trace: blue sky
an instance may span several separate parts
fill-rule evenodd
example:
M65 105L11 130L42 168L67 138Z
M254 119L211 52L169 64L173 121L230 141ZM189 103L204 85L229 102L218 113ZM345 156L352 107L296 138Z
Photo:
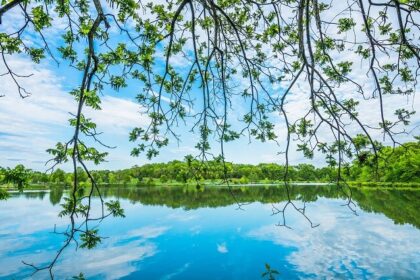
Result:
M44 164L50 157L44 150L54 146L56 142L69 140L73 131L68 125L68 120L76 108L76 104L68 92L80 79L80 73L62 65L58 67L52 63L34 64L26 58L17 56L10 60L17 72L35 74L29 79L22 79L22 83L27 90L31 92L31 96L24 99L20 98L11 80L4 77L0 78L5 96L0 99L1 104L0 111L0 166L12 166L21 163L38 170L45 169ZM135 144L128 142L128 133L136 126L144 126L148 124L148 120L146 116L140 113L141 108L134 98L141 89L131 86L119 92L108 90L102 98L102 111L86 110L86 114L97 122L99 131L104 132L100 139L109 146L117 146L113 149L99 148L110 153L107 163L101 164L101 168L118 169L143 164L149 161L143 156L136 158L131 157L130 153ZM279 148L273 143L249 143L248 139L244 138L231 144L227 144L226 152L228 160L251 163L280 161L281 156L275 156ZM181 125L177 130L181 136L181 143L172 139L168 147L164 148L152 162L162 162L177 159L183 159L184 155L198 153L194 147L198 140L198 135L191 132L186 127ZM216 147L219 143L213 142Z
M0 166L13 166L20 163L37 170L46 170L45 163L51 157L44 151L59 142L69 141L73 131L68 125L69 114L75 112L76 104L68 92L80 83L81 73L67 66L67 62L61 62L59 66L49 58L38 65L23 56L12 56L7 59L15 71L20 74L34 74L30 79L21 79L21 83L33 95L24 99L20 98L14 84L8 76L0 77L0 92L6 96L0 98ZM116 148L111 150L101 149L109 152L108 161L97 168L120 169L149 162L142 154L139 158L130 157L130 153L135 144L128 142L128 134L135 126L145 127L148 123L148 119L135 99L136 95L142 91L141 85L130 82L128 87L117 92L106 88L102 97L102 111L85 110L86 115L98 123L98 130L104 132L100 139L105 143ZM282 163L285 156L277 153L284 151L286 135L283 120L273 115L278 137L279 147L274 143L261 143L254 140L250 143L247 137L226 145L225 152L227 160L242 163L276 162ZM186 154L197 154L195 147L199 137L183 125L176 129L181 136L181 142L171 141L168 147L161 150L160 154L152 162L164 162L175 159L181 160ZM308 90L306 81L300 81L290 96L286 109L293 120L297 118L308 108ZM392 116L395 108L402 107L413 109L420 107L418 98L395 96L387 96L384 101L386 116ZM359 110L364 122L370 124L377 125L379 121L378 99L362 100ZM372 86L366 75L366 62L358 62L353 52L347 59L354 62L352 78L361 82L366 81L366 87ZM17 13L10 13L3 17L3 23L0 27L0 32L11 32L22 17ZM235 98L230 115L236 129L239 117L243 115L245 103ZM300 153L294 151L297 146L293 145L290 160L292 164L307 162L323 165L322 156L317 156L311 161L305 160ZM60 34L62 26L58 24L49 29L47 36L53 49L60 44ZM410 141L413 135L418 135L420 130L416 129L411 134L399 136L401 141ZM170 62L181 70L183 66L183 59L176 58ZM341 94L353 97L354 89L343 87ZM418 113L412 120L411 129L420 124L420 119ZM282 94L282 84L271 88L274 94ZM321 131L320 137L331 141L328 131ZM34 43L32 35L28 34L28 44ZM5 71L4 65L0 63L0 74ZM380 133L373 131L374 136L380 140ZM218 142L212 141L217 154ZM159 61L156 66L163 67L163 61ZM352 132L359 133L355 127ZM192 94L200 95L193 90ZM238 80L239 85L244 81ZM64 170L69 168L63 165Z

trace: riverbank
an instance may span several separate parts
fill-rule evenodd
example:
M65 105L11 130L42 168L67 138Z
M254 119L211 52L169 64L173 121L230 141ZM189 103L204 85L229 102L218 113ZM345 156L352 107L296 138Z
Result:
M211 181L191 182L183 183L175 181L171 182L162 182L158 180L150 180L147 182L140 182L136 184L119 183L109 184L99 184L100 187L117 186L138 188L147 187L188 187L200 189L202 187L264 187L283 186L285 182L279 181L261 181L243 184L238 182L230 182L229 184L219 181ZM354 188L370 188L393 189L420 189L420 183L392 182L357 182L351 181L345 183ZM24 190L47 190L57 188L63 188L68 189L71 187L63 184L62 184L33 184L25 186ZM310 187L319 186L331 186L336 185L336 182L289 182L289 186L306 186ZM0 185L0 189L8 191L19 191L16 187L11 184Z

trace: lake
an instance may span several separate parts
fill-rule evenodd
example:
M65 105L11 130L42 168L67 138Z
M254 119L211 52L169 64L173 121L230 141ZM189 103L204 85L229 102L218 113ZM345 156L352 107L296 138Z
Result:
M305 213L313 224L320 224L313 229L306 218L289 206L285 216L288 228L277 225L282 223L281 214L272 215L274 209L283 206L286 198L284 189L280 187L245 187L233 189L233 195L228 189L209 187L197 190L193 188L142 188L112 187L104 188L103 193L106 198L119 199L126 214L125 218L107 218L99 226L101 235L107 237L101 244L92 250L68 247L54 268L55 279L68 279L81 272L89 279L262 279L262 273L266 272L265 263L279 272L278 279L420 279L420 191L402 190L354 189L352 197L357 215L345 205L346 199L334 186L292 187L291 197L298 207L305 205ZM0 202L0 279L44 279L49 277L44 271L31 276L33 270L21 261L39 265L50 262L64 237L53 233L54 227L65 229L69 219L58 217L59 203L67 193L59 188L51 191L34 191L12 194L8 200Z

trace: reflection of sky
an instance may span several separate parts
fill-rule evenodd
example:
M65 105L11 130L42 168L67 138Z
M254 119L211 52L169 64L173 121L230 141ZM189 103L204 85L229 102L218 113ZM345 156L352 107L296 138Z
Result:
M302 231L297 234L293 231L279 231L270 224L264 225L249 232L249 236L261 240L269 240L275 244L292 246L299 249L288 256L287 260L296 266L298 270L324 276L328 279L339 278L351 278L360 279L370 276L374 278L384 276L396 279L410 279L420 274L420 232L411 226L397 226L390 220L375 214L361 212L359 216L355 218L345 207L332 209L332 202L324 199L317 202L316 210L312 214L312 218L321 223L321 226L309 231ZM294 219L294 227L300 227L298 223L304 223L303 219Z
M271 215L271 206L258 203L245 206L245 211L236 210L235 206L216 208L204 208L188 211L157 206L145 206L122 201L127 217L115 219L111 218L104 221L100 228L101 235L108 237L96 248L91 250L68 248L55 268L57 280L81 273L91 279L260 279L266 262L280 272L281 279L292 279L309 277L320 278L411 278L415 275L420 275L420 231L409 225L397 225L382 215L360 212L358 217L354 216L336 200L321 199L308 206L307 213L314 221L322 225L312 230L302 217L291 211L287 217L293 230L275 226L280 217ZM0 279L23 279L30 276L31 270L22 264L22 260L38 264L47 263L59 246L61 237L50 233L56 223L58 228L65 226L66 221L57 217L59 206L52 206L47 196L29 199L16 196L0 204ZM46 279L46 274L37 274L36 279Z

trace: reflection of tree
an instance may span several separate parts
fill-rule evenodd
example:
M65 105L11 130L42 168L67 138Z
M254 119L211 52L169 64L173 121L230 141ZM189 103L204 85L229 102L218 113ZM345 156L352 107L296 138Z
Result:
M410 224L420 229L420 216L418 215L418 211L420 204L420 191L412 190L396 190L392 189L385 190L375 189L377 190L364 189L360 190L358 189L353 192L353 199L358 202L359 207L365 211L383 214L394 221L397 224Z
M238 202L243 203L255 202L270 203L276 203L283 202L288 200L286 190L279 186L265 187L237 187L231 189L219 187L207 187L199 190L189 187L177 187L127 188L110 187L102 189L104 197L116 197L130 200L132 202L139 202L145 205L164 205L168 207L175 208L194 209L206 207L218 207L232 205L236 203L235 199L230 195L232 190ZM408 223L420 229L420 218L417 210L419 206L420 196L420 192L415 190L371 189L352 188L353 198L362 210L369 212L381 213L388 217L398 224L403 224ZM333 186L293 186L290 190L290 196L293 201L314 202L319 198L340 199L346 199L342 192Z
M268 264L265 264L265 267L266 271L261 274L262 278L270 280L275 280L276 278L276 276L280 273L276 270L271 268L272 267Z
M205 187L198 190L194 187L167 187L139 188L113 187L103 188L102 190L105 197L110 196L127 199L133 202L140 202L146 205L163 205L174 208L194 209L204 207L215 207L226 206L234 204L235 200L232 196L231 191L233 192L238 202L243 203L259 201L265 203L272 203L284 201L288 198L284 188L276 186L266 187L234 187L230 190L224 187ZM333 187L324 187L316 186L308 188L301 186L293 186L290 191L290 195L294 200L311 201L315 201L319 192L337 192Z
M23 195L26 199L38 199L43 200L43 199L47 193L46 191L38 191L36 192L24 192Z
M50 192L49 198L52 205L55 205L59 203L63 195L63 188L57 187L53 188L52 188Z

